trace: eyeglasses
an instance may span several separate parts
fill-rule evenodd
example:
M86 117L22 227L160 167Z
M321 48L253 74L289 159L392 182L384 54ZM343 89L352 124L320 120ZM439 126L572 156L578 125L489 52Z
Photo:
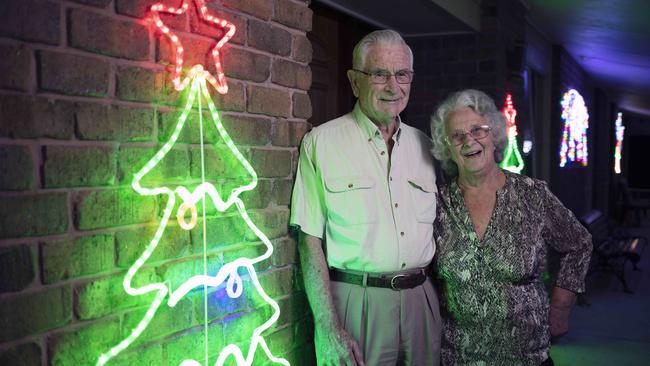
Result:
M406 84L411 83L413 78L414 72L410 70L402 70L392 73L386 70L379 70L371 72L367 72L357 69L353 69L353 71L359 72L369 77L370 81L375 84L386 84L392 75L394 76L397 83L402 84Z
M479 126L474 126L467 132L457 131L453 132L450 136L445 137L446 142L457 146L462 144L466 141L467 134L476 140L486 138L491 130L490 126L486 125L481 125Z

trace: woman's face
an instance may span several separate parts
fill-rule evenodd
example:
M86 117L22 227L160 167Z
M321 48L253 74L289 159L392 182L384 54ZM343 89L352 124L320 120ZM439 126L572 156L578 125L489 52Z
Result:
M492 132L488 130L485 137L473 137L471 131L474 131L474 135L481 135L481 129L485 131L484 127L489 125L488 121L469 107L465 107L450 114L446 122L446 137L448 149L450 150L451 159L456 163L460 175L477 175L488 172L496 167L494 156L495 147Z

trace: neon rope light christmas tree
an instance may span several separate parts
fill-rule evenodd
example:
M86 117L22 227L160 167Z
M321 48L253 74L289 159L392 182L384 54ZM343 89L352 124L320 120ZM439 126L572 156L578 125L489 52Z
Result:
M188 10L190 0L183 0L180 7L176 8L156 4L151 7L151 18L156 26L173 44L175 52L174 76L173 81L175 88L180 91L190 86L188 98L171 137L134 176L132 186L135 191L144 196L161 196L167 199L160 223L153 237L123 279L123 288L130 296L155 295L144 316L123 340L99 357L96 365L104 365L134 342L148 326L165 300L171 309L191 291L203 287L204 337L204 363L191 359L181 361L181 366L191 366L208 365L210 341L208 337L208 288L225 285L227 295L233 299L242 296L244 283L239 271L244 270L250 282L263 300L272 308L273 312L269 319L253 330L248 349L245 353L235 344L228 344L219 353L214 365L221 365L232 356L239 365L251 366L258 346L271 361L288 366L289 362L272 354L262 334L276 322L280 314L279 305L263 290L253 265L269 258L273 251L272 243L254 223L246 211L245 206L239 195L256 187L258 180L256 172L236 146L224 127L208 90L206 80L220 93L225 94L228 89L219 55L220 48L235 34L235 25L209 14L203 0L193 0L201 19L223 29L225 33L211 52L217 75L213 76L200 65L194 65L185 78L181 78L184 50L178 38L160 19L159 13L179 15ZM189 231L197 226L198 217L196 205L201 201L203 220L203 274L192 276L174 290L165 282L152 283L139 287L134 286L133 279L159 244L176 205L177 195L181 200L176 217L180 227ZM266 248L264 253L254 258L241 257L225 264L212 276L207 271L207 247L206 204L207 198L221 212L234 207L251 231L262 241ZM141 181L167 154L176 143L195 102L199 104L199 126L201 145L201 183L192 191L182 185L173 189L164 186L151 188L143 187ZM206 181L204 145L203 100L205 100L214 126L229 151L252 178L248 184L232 189L225 200L214 185ZM191 214L190 222L184 220L188 209Z
M504 158L500 165L502 168L518 174L524 169L524 162L518 149L516 118L517 112L513 105L511 94L507 94L504 108L502 112L506 118L508 130L507 128L508 144L504 154Z
M616 142L614 155L614 159L615 163L614 168L616 174L621 174L621 168L620 164L622 156L622 148L624 136L624 132L625 128L622 120L623 114L620 112L617 113L617 118L615 122L615 132Z
M572 89L565 93L561 102L562 110L561 118L565 121L563 130L559 156L560 160L559 166L564 167L569 162L578 162L583 166L588 166L587 132L589 125L589 115L583 98L576 90Z

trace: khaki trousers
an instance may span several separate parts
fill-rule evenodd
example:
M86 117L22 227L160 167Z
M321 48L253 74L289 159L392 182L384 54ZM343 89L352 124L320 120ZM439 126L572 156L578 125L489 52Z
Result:
M353 338L358 341L367 366L392 366L396 365L421 366L438 366L440 361L441 324L438 297L429 277L424 284L415 288L397 291L388 288L366 287L340 282L332 281L331 286L334 302L340 321Z

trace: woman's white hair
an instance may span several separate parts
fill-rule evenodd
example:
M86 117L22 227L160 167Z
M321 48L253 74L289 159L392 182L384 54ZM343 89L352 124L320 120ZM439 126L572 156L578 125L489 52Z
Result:
M387 45L403 45L408 51L410 59L411 69L413 66L413 55L411 50L399 33L392 30L378 30L370 33L361 39L356 45L353 51L353 69L362 70L365 65L365 60L370 47L378 44Z
M502 113L498 111L493 100L487 95L479 90L467 89L452 94L441 103L431 118L431 130L433 142L432 154L436 159L440 161L443 169L450 177L454 177L458 175L458 168L451 158L449 147L446 142L446 123L450 114L463 108L467 107L471 108L474 112L485 118L490 127L495 147L494 158L496 163L500 163L503 159L505 149L507 145L507 127L506 120Z

